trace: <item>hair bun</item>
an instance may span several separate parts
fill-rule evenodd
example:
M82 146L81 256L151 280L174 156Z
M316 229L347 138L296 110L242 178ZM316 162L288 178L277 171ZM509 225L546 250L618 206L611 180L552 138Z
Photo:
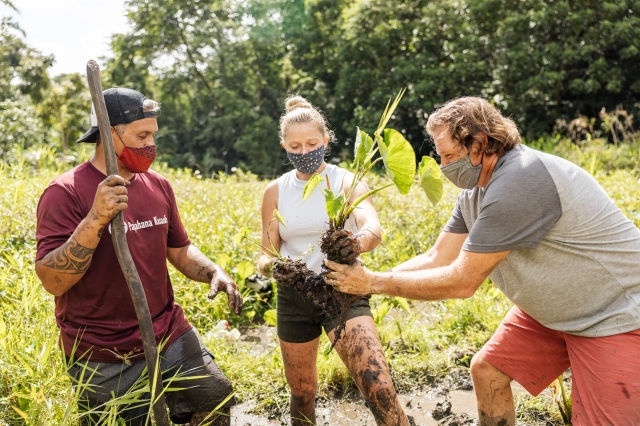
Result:
M309 109L313 109L313 106L303 97L298 95L288 96L285 103L286 105L286 114L297 109L304 108Z

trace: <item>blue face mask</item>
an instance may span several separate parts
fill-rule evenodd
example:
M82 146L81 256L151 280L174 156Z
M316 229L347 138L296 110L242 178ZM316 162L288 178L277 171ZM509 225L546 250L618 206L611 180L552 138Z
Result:
M287 157L297 170L304 174L311 175L319 168L323 161L325 153L325 148L324 145L317 149L303 154L292 153L287 150Z

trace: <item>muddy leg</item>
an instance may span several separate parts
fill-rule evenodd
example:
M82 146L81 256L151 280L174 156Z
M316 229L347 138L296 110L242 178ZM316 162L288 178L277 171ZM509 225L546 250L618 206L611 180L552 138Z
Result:
M482 358L480 355L476 354L473 358L471 364L471 375L476 396L480 423L481 426L510 426L515 425L515 408L510 383L513 379L494 367Z
M315 415L315 398L317 391L317 372L316 365L319 339L317 338L312 341L304 343L291 343L280 340L280 345L283 357L286 380L291 389L291 424L294 426L305 426L314 425L316 420Z
M362 316L347 321L345 330L346 334L337 343L336 350L347 367L368 404L378 425L391 426L409 426L408 421L393 385L390 373L378 334L373 319L367 316ZM332 342L334 335L332 330L328 335Z
M212 426L230 426L230 408L223 408L217 411L224 414L218 415L214 415L208 418L209 413L205 412L193 414L189 426L197 426L203 424L209 424Z

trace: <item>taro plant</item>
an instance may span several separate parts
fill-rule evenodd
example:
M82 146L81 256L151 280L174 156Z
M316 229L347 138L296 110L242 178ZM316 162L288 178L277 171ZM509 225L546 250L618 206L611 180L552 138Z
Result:
M301 259L308 253L314 250L315 246L310 247L309 249L294 259L283 256L280 252L279 248L274 245L268 231L267 232L269 247L265 247L261 242L251 236L252 231L251 228L242 228L234 237L235 243L239 245L241 241L245 239L260 246L263 250L273 261L273 272L278 275L278 281L281 285L294 288L300 292L303 296L310 299L318 306L328 312L335 312L334 300L330 296L332 288L326 284L321 276L307 268L306 264ZM264 315L265 321L275 326L275 310L267 310ZM273 217L269 223L268 228L274 219L286 227L284 219L276 208L273 212Z
M399 131L386 127L405 92L404 88L398 94L393 102L388 102L373 137L357 127L353 166L354 172L352 182L347 194L339 187L332 188L327 176L326 189L322 189L325 199L325 206L329 219L329 229L322 235L321 248L329 260L344 264L352 264L354 260L332 248L334 242L339 238L350 235L344 228L346 222L358 205L372 195L389 187L396 186L401 194L407 195L415 180L416 170L415 153L411 145ZM441 172L435 160L427 156L423 157L418 169L419 180L422 188L431 202L435 205L443 196L443 184ZM391 178L392 182L369 191L351 201L354 190L365 178L379 162L383 163L386 174ZM337 299L335 304L340 316L340 325L336 328L334 345L338 341L346 323L347 309L358 297L337 292L331 288L332 298ZM325 178L315 173L306 184L303 193L303 200L307 198Z
M331 189L331 183L327 181L327 189L323 189L326 210L330 220L330 228L328 235L332 229L343 229L346 221L357 206L370 196L382 190L395 185L401 194L407 195L415 179L416 169L415 153L411 145L400 132L386 127L404 93L404 89L399 92L393 103L388 103L383 113L373 138L365 132L357 128L356 139L352 166L355 170L353 179L348 194L339 189L335 191ZM434 158L424 156L419 166L419 175L421 186L429 199L434 205L442 198L443 192L442 174ZM354 190L365 177L379 162L383 162L386 173L393 181L377 189L372 189L350 202ZM303 199L308 198L313 191L325 178L318 174L314 174L306 184L303 193ZM378 152L379 158L373 159Z

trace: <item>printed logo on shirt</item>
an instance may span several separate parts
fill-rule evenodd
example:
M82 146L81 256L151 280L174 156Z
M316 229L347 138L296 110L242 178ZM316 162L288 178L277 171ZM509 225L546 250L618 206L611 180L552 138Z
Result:
M158 219L155 215L151 220L141 221L137 220L135 223L126 221L125 224L125 233L129 231L137 231L141 229L147 228L160 225L167 224L168 222L166 215ZM109 233L111 233L111 224L109 224Z
M127 223L124 223L125 234L127 233L128 229ZM108 231L111 235L111 223L109 223L108 230Z

